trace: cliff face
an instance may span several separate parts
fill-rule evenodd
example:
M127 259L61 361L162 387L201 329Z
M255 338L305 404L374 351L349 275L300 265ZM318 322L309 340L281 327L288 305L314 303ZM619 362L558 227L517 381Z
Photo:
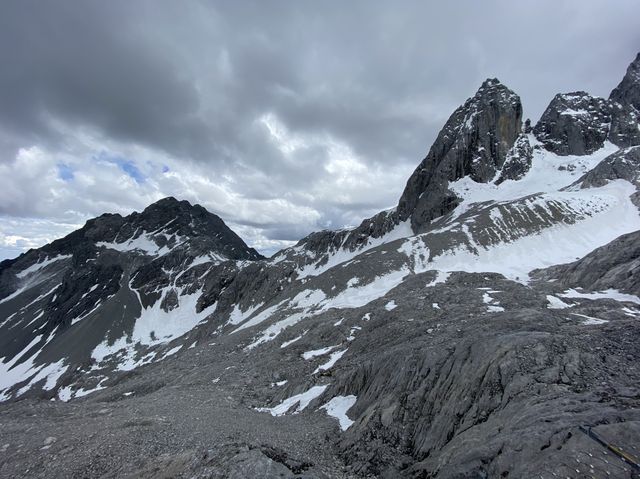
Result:
M497 171L502 168L509 152L521 132L522 122L522 106L518 96L495 79L488 79L482 85L475 95L453 113L438 136L426 157L410 177L399 201L397 212L399 221L410 219L414 231L419 232L433 219L449 212L459 203L459 199L448 189L448 183L469 175L474 181L484 183L493 179Z
M614 102L634 108L636 112L640 112L640 52L629 66L624 77L618 86L612 90L609 99Z

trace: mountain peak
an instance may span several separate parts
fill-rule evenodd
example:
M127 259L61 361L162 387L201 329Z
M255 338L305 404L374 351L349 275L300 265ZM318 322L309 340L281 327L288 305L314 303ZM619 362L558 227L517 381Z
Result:
M519 102L520 100L517 94L516 94L510 89L496 78L487 78L481 85L474 96L470 100L482 98L499 96L500 100L506 100L512 102Z
M546 149L560 155L581 155L590 154L601 148L607 138L611 121L610 109L606 100L592 96L583 90L555 95L533 130L536 136Z
M584 91L580 91L558 94L553 98L533 130L534 134L546 149L560 155L580 155L591 154L603 147L607 140L622 148L640 144L640 132L638 125L640 114L640 53L635 60L630 64L622 81L611 93L609 99L595 97Z
M188 211L194 209L198 209L203 208L197 204L192 205L189 201L185 200L179 200L172 196L168 196L157 201L151 204L144 209L142 213L145 214L145 212L151 212L160 210L169 211Z
M497 78L487 78L481 85L481 86L478 91L481 91L485 89L490 88L501 86L505 87L501 83Z
M134 212L127 216L107 213L87 221L83 227L38 249L30 251L13 260L24 268L48 256L69 255L85 260L99 255L102 248L136 254L144 254L150 257L159 257L170 253L180 255L184 253L188 256L213 256L219 259L242 260L258 260L264 258L255 249L251 248L218 216L208 211L200 205L170 197L166 197L148 206L141 212Z
M125 224L124 229L133 232L123 237L132 237L138 234L145 234L155 236L174 236L183 238L190 243L192 248L195 243L206 243L205 248L197 248L204 251L209 249L226 257L239 260L248 259L255 260L263 257L252 248L249 248L225 223L219 216L206 210L203 206L169 196L153 203L147 207L140 213L135 212L123 219ZM120 242L124 235L115 238Z
M175 197L171 196L167 196L151 204L150 206L155 205L165 205L169 206L184 203L191 204L186 200L177 200Z
M431 220L452 210L460 201L448 188L448 183L469 175L476 182L486 182L493 178L498 169L502 167L509 151L522 130L522 108L519 96L495 78L489 78L483 82L475 95L454 111L439 134L428 154L411 176L400 199L397 211L401 222L410 218L414 231L418 231Z

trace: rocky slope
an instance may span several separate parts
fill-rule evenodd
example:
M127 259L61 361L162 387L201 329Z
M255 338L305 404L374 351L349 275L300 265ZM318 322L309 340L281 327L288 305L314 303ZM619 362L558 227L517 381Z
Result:
M326 477L635 477L636 470L579 430L586 425L633 456L640 457L640 380L637 369L640 309L639 184L638 57L607 101L581 93L556 95L535 127L523 122L519 96L493 78L484 82L477 93L452 114L428 153L408 181L397 208L377 214L352 230L317 232L266 260L245 245L219 218L185 202L167 198L128 218L106 214L65 238L0 265L0 347L2 384L0 474L9 477Z
M0 291L4 292L0 304L0 352L4 356L3 387L11 381L33 376L29 384L35 384L47 377L44 388L53 389L52 381L71 372L98 355L100 344L113 345L115 340L131 348L149 348L187 332L210 312L196 305L204 283L202 276L210 269L227 263L236 267L263 257L250 248L217 217L198 205L166 198L137 213L125 217L107 214L89 221L83 228L38 250L32 250L15 259L0 263ZM171 311L179 312L184 321L173 321Z

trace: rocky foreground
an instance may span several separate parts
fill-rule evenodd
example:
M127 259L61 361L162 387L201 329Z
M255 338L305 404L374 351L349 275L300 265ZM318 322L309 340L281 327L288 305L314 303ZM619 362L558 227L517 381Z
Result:
M429 287L436 273L420 273L367 306L348 310L330 310L291 328L285 339L303 337L283 348L280 342L263 347L256 362L256 353L238 347L238 337L209 333L208 340L174 357L124 373L105 389L69 403L31 399L4 405L0 414L3 436L1 472L4 477L395 477L575 477L634 477L630 467L580 431L579 426L592 425L598 433L637 455L640 442L640 372L636 364L640 353L640 304L606 298L580 297L576 290L565 297L567 285L542 280L526 286L494 274L454 273L445 281ZM342 432L339 421L318 409L324 401L314 400L298 414L274 416L256 409L276 406L284 399L317 385L326 385L328 396L358 396L348 415L358 421ZM328 359L328 352L305 360L303 354L325 344L347 352L331 370L316 371Z

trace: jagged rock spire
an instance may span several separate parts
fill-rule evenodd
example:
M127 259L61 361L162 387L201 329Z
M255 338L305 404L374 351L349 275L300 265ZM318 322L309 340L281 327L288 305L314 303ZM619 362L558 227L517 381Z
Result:
M634 61L629 66L624 77L618 86L612 90L609 99L622 105L629 105L635 108L636 111L640 112L640 53L638 53Z

